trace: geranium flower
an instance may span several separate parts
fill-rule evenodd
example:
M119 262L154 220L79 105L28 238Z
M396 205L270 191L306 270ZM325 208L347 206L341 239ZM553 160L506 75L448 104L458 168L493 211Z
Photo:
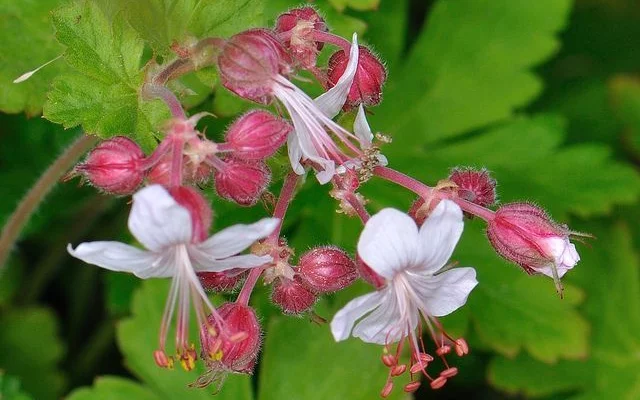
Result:
M366 342L385 345L384 363L391 368L389 377L401 374L406 369L399 366L397 358L404 342L408 341L411 351L410 371L412 375L421 372L431 381L431 386L435 388L441 387L447 379L457 373L456 368L446 368L436 380L426 373L426 364L434 358L425 352L421 337L423 320L437 347L436 354L443 356L450 351L453 343L458 354L462 355L469 351L463 339L454 340L443 329L436 317L446 316L464 305L470 292L477 284L476 273L473 268L449 268L445 267L463 231L462 210L451 200L442 200L420 228L408 215L395 209L387 208L372 216L366 224L358 242L358 255L366 265L383 278L386 284L377 291L354 299L337 313L331 323L331 330L336 341L342 341L352 335ZM395 356L389 354L389 344L399 342ZM414 391L419 386L419 382L412 382ZM390 377L385 388L391 384Z
M161 185L151 185L133 195L133 204L128 223L131 233L147 250L142 250L124 243L113 241L102 241L83 243L74 248L70 244L67 249L71 255L84 261L114 271L129 272L140 278L173 278L160 330L160 349L153 353L157 363L163 367L172 367L174 358L166 356L166 339L174 311L177 305L176 351L184 369L192 369L197 354L188 337L190 302L193 301L200 327L207 321L207 313L211 314L224 329L224 325L200 284L196 272L219 272L235 268L251 268L260 266L272 260L270 256L238 255L255 241L267 237L278 225L278 219L266 218L249 225L233 225L202 241L202 235L194 234L194 228L202 229L202 222L193 220L189 210L181 205Z

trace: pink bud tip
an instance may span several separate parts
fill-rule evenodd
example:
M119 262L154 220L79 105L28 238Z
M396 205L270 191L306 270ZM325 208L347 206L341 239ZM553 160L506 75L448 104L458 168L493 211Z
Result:
M379 104L382 98L382 87L386 81L387 73L385 68L381 61L365 46L359 46L359 54L358 65L354 79L344 107L345 110L350 110L362 104L365 106L373 106ZM343 49L333 54L328 63L328 81L329 87L334 87L346 69L349 59Z
M269 112L258 110L260 111L251 111L238 118L228 129L226 135L226 146L232 149L235 156L244 159L256 160L263 159L272 155L283 145L292 129L292 126L284 120L276 117Z
M235 35L228 39L222 47L218 59L218 67L221 81L224 87L244 98L263 104L269 104L272 98L272 87L274 78L279 74L287 76L290 72L291 60L282 43L268 29L251 29Z
M447 380L445 377L440 376L432 381L431 381L430 385L432 389L436 390L441 388L446 384Z
M529 274L540 273L554 278L556 285L560 285L560 279L567 271L575 266L580 258L574 246L569 240L570 232L566 226L557 224L539 207L526 203L510 203L502 206L495 213L494 218L487 224L487 235L495 250L504 258L519 265Z
M388 397L391 393L393 389L393 382L389 381L387 381L387 382L384 386L380 394L381 397L384 398Z
M195 244L206 240L212 220L212 213L210 205L200 193L195 188L187 186L180 186L178 187L169 187L169 192L176 202L187 209L191 217L192 225L192 239Z
M100 189L112 194L123 195L132 194L141 183L144 178L144 171L140 166L140 161L144 158L144 154L140 148L134 141L122 136L117 136L101 143L89 153L85 161L75 167L75 171L83 174L90 183Z
M236 303L225 303L217 309L225 328L210 315L205 324L200 328L200 338L202 343L203 351L209 364L219 364L224 370L241 373L251 373L257 357L261 341L261 330L254 310L247 306ZM240 337L244 338L238 341Z
M289 50L298 63L304 68L310 68L315 67L318 52L323 48L323 43L314 41L312 35L314 31L327 32L328 28L325 22L313 7L301 7L289 11L282 14L276 19L275 32L281 34L286 32L290 34L291 38L283 42Z
M440 373L440 377L449 378L451 378L457 375L458 373L458 369L454 367L452 367L445 370Z
M421 385L421 382L419 381L415 381L407 384L403 387L403 390L407 393L412 393L416 391Z
M231 157L224 159L224 166L220 169L216 170L214 177L215 188L217 192L221 197L235 202L243 206L250 206L256 203L267 186L270 180L270 173L268 167L262 162L247 162Z
M280 307L284 313L291 314L298 314L309 310L317 300L316 295L302 284L297 276L293 281L285 278L281 278L276 281L273 287L272 296L272 301Z
M357 273L355 264L351 258L342 250L336 247L328 246L315 248L309 251L300 257L298 272L304 284L317 293L324 293L337 291L343 289L351 284L357 277Z
M203 288L207 291L220 292L231 292L237 287L239 282L248 274L244 272L239 273L232 270L233 271L215 272L199 272L197 275Z
M377 289L381 288L386 285L385 279L374 271L358 256L356 256L356 267L359 275L363 280L372 285Z
M490 175L489 171L485 169L477 170L470 168L454 168L448 178L458 186L458 195L462 198L469 201L484 207L490 207L496 202L496 181Z
M461 357L468 354L469 352L469 348L467 343L465 339L461 338L459 338L454 342L456 353L457 355Z

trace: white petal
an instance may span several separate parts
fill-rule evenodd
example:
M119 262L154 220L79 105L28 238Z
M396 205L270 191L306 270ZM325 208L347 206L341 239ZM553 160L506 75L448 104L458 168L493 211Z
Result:
M235 269L237 268L242 270L261 266L272 261L272 256L260 256L249 254L234 256L223 259L217 259L213 258L206 253L193 248L189 248L189 255L195 270L199 272L220 272Z
M429 275L425 276L421 276L410 273L408 280L420 299L419 303L425 312L429 315L438 317L447 315L459 308L465 304L470 293L478 283L476 279L476 271L472 268L467 267L463 268L455 268L444 272L434 276Z
M370 147L374 136L371 130L368 122L366 117L366 113L362 104L360 104L358 110L354 123L354 133L357 137L360 143L361 149L366 149Z
M107 241L99 241L79 244L75 249L69 244L67 248L68 252L73 256L87 263L95 265L109 270L116 271L130 272L141 278L156 277L167 277L173 275L164 255L141 250L119 242Z
M350 335L354 325L357 321L359 319L375 308L379 306L384 296L384 293L376 291L353 299L337 312L331 322L331 331L336 341L341 341L347 339Z
M574 244L570 242L568 238L562 237L550 237L541 240L542 246L549 255L549 256L554 258L558 274L559 277L563 277L566 272L574 267L580 259ZM539 272L549 277L553 277L552 268L552 264L536 269Z
M414 308L403 307L398 301L399 299L392 290L387 290L384 298L383 298L379 307L359 321L353 330L353 336L369 343L383 344L396 342L408 335L409 332L415 330L418 322L418 310ZM400 297L401 300L407 300L403 297Z
M287 139L287 146L288 154L293 171L297 174L300 175L304 174L304 168L300 162L302 155L302 151L299 144L296 132L292 131L289 135Z
M142 189L133 195L133 204L128 223L129 228L138 241L148 249L154 251L160 251L165 248L177 244L190 242L192 233L192 222L188 211L177 203L161 185L152 185Z
M388 279L392 278L396 272L415 267L419 251L419 235L416 223L406 214L394 209L386 208L374 215L367 221L359 239L357 247L358 254L367 265L380 275Z
M190 246L190 249L195 249L206 254L210 259L223 259L235 255L244 250L257 240L265 238L275 230L279 223L279 219L275 218L264 218L257 222L249 225L239 224L226 228L215 234L205 241L201 243ZM200 265L206 268L206 265Z
M348 63L344 72L334 87L330 89L314 100L317 106L324 114L330 118L335 117L340 111L344 105L356 74L358 65L359 49L357 41L357 34L354 32L350 51Z
M462 218L462 211L458 205L449 200L441 200L437 207L435 208L420 228L420 265L417 267L424 273L433 274L443 267L449 259L462 233L464 225Z

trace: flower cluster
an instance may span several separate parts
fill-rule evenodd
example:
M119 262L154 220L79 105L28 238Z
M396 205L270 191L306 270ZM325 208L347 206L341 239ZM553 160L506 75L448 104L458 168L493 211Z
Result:
M496 201L496 182L485 169L455 168L450 176L431 187L389 167L378 145L389 142L387 135L374 134L367 120L367 108L380 104L387 75L385 67L372 50L359 44L355 33L350 41L331 33L322 17L312 7L301 7L280 15L273 29L256 28L225 38L209 38L176 48L177 59L151 70L141 95L164 100L174 117L165 124L162 140L147 156L133 140L121 135L102 142L72 171L99 189L115 195L134 195L128 228L144 249L118 242L92 242L68 247L70 255L108 270L129 272L141 278L173 278L160 328L158 350L152 355L159 367L172 368L176 361L188 371L201 359L208 371L195 382L194 386L220 385L226 373L253 373L262 337L258 316L249 305L250 295L259 279L272 288L271 300L287 314L311 313L318 297L347 288L359 278L375 287L372 293L353 299L334 315L330 327L336 342L352 337L383 346L382 362L389 370L381 394L384 398L392 392L395 377L408 374L411 380L402 389L413 393L425 378L433 389L439 389L459 372L445 357L453 351L460 357L470 352L466 340L449 335L438 319L462 307L478 282L473 267L455 268L448 262L463 231L465 215L485 220L487 236L498 254L530 273L551 276L562 293L561 277L580 260L570 237L575 233L551 220L541 208L527 203L513 203L491 210ZM330 195L338 202L338 212L361 219L363 226L354 256L333 245L314 248L297 257L280 232L290 202L295 198L300 176L312 171L320 184L331 184ZM196 127L205 113L188 116L174 93L166 87L167 81L205 65L216 67L223 87L260 107L274 103L281 116L257 107L234 120L217 143ZM270 215L252 224L229 226L210 236L214 212L201 191L211 184L218 196L243 206L253 206L261 199L274 198L267 191L272 177L266 162L286 144L290 167ZM387 207L371 216L359 188L374 177L395 183L419 196L407 212ZM314 99L293 83L292 78L302 71L312 74L324 92ZM206 292L233 291L243 282L236 299L216 307ZM193 306L200 329L197 335L189 332L189 317ZM336 48L325 67L318 65L319 52ZM334 120L340 114L349 114L354 122L346 127ZM438 356L446 367L437 373L431 363ZM175 344L167 342L170 329L175 329ZM431 338L433 345L425 346L423 335Z

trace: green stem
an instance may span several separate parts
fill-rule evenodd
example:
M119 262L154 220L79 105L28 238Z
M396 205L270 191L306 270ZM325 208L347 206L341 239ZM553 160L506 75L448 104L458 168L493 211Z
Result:
M63 174L73 167L77 160L96 143L97 138L88 136L83 134L72 143L49 167L29 190L16 209L7 221L2 231L0 238L0 277L6 264L9 255L22 230L32 215Z

